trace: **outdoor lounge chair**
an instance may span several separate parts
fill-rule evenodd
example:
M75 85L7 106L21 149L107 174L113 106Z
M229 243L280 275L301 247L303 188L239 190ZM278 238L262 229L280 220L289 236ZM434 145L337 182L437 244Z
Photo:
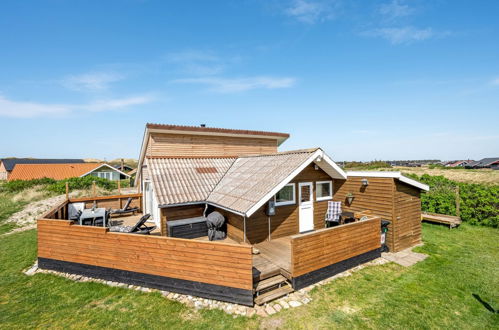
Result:
M117 214L126 214L131 213L135 215L135 214L139 209L138 207L132 208L131 209L130 205L132 201L132 198L128 198L128 199L125 205L122 209L110 210L110 215Z
M145 225L145 222L152 216L149 214L145 214L147 215L142 216L137 223L133 226L111 226L109 229L110 232L116 232L127 233L140 234L149 235L151 231L153 231L156 227L157 226L153 226L149 227Z
M326 227L330 227L335 226L340 224L340 220L342 212L341 207L341 202L333 201L328 201L328 208L327 210L325 219L326 223Z
M79 221L80 217L82 213L82 210L78 210L75 214L70 217L69 216L69 220Z

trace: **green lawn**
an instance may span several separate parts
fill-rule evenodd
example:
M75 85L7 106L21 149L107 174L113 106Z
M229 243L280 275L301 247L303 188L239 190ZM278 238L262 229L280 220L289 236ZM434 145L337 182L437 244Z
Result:
M4 194L0 194L0 235L9 231L16 227L11 223L6 223L6 220L13 214L18 211L20 211L25 204L24 202L13 202L10 196Z
M36 230L0 237L0 325L1 329L14 328L187 328L304 328L467 328L485 329L499 328L499 314L489 311L473 295L477 295L495 309L499 309L499 230L495 229L465 225L458 229L450 230L444 227L425 224L423 230L425 245L416 250L431 255L426 260L410 268L406 268L393 264L365 268L352 276L336 280L312 292L313 302L305 306L284 311L268 318L235 318L220 311L195 310L165 299L158 293L145 293L93 283L78 283L54 275L40 274L30 277L23 275L21 270L31 265L36 258Z

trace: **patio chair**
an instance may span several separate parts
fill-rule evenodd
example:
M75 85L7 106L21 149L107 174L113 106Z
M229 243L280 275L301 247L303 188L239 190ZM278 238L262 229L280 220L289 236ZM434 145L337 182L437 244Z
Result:
M333 201L328 201L328 207L325 218L326 223L326 227L330 227L335 226L340 224L340 218L342 213L341 206L341 202Z
M152 231L157 227L155 226L151 226L149 227L145 225L145 223L151 216L151 214L147 214L143 216L142 216L137 223L133 226L111 226L109 229L110 232L116 232L127 233L138 234L149 235L151 231Z
M132 208L130 206L132 199L133 198L129 197L125 205L122 209L110 210L110 215L116 214L120 214L121 215L131 213L134 215L139 209L138 207Z
M78 210L75 214L70 217L69 216L69 220L79 221L80 217L82 213L82 210Z

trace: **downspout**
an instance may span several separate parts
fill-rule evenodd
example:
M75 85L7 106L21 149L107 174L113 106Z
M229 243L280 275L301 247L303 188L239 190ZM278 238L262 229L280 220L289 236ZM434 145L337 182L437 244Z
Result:
M243 221L243 227L244 241L246 244L246 216L244 216Z
M207 212L208 205L209 204L205 203L205 207L203 213L203 217L206 217L206 210Z
M271 218L272 217L268 216L268 241L271 241Z

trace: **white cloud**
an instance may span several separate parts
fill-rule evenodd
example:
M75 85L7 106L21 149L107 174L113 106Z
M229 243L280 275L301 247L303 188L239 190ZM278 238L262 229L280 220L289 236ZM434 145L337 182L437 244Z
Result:
M387 19L393 20L402 17L408 16L414 13L415 10L408 5L403 3L405 1L396 0L391 1L391 2L380 5L379 9L379 13Z
M439 36L444 36L448 33L435 33L431 28L427 28L421 29L410 26L405 27L387 28L379 28L372 30L363 32L362 35L373 37L379 37L387 40L393 44L401 44L414 42L418 41L422 41L428 39Z
M174 80L174 82L183 83L207 85L210 91L222 93L228 93L241 92L256 89L272 89L287 88L291 87L296 83L296 78L286 77L255 76L257 77L233 78L210 77L192 78L180 79Z
M86 74L68 76L62 80L62 85L69 89L80 91L100 91L105 90L109 88L110 84L124 79L124 76L119 74L114 73L102 72L91 72Z
M190 51L179 52L170 54L167 56L167 60L180 66L181 70L186 73L194 75L213 75L218 74L225 70L227 63L232 61L232 59L223 59L209 51L190 50Z
M338 6L338 2L333 0L317 0L313 1L309 0L293 0L290 6L285 9L285 14L294 18L303 23L312 24L322 21L328 20L334 18L336 13L335 12Z
M10 100L0 95L0 117L23 118L31 118L43 116L54 116L67 114L76 111L90 111L94 112L112 110L148 103L153 101L152 96L138 96L114 99L99 100L85 104L50 104L31 102L16 101Z
M491 81L492 86L493 85L497 85L495 86L499 85L499 77L496 78Z

